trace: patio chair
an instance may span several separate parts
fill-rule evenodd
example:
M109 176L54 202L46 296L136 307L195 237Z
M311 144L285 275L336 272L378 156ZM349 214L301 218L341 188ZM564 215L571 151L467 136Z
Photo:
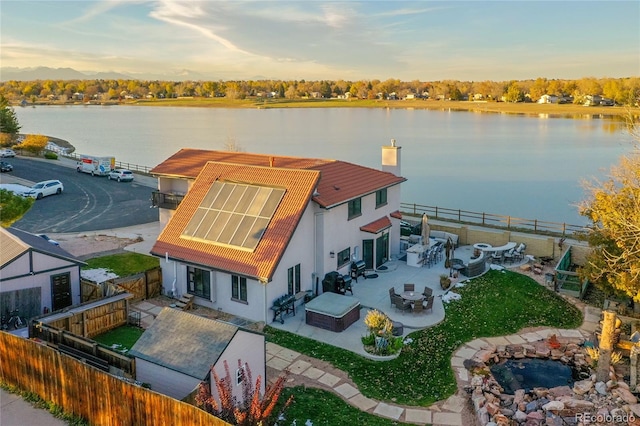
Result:
M515 258L515 249L511 249L504 253L504 261L505 263L510 262L508 263L513 263Z
M407 292L411 292L415 291L415 284L409 284L405 283L404 286L404 291Z
M496 251L494 252L493 252L490 258L491 258L492 263L502 263L503 259L503 253L501 252Z
M401 296L397 295L393 296L392 297L392 301L394 306L398 309L403 312L411 309L411 304L409 301L405 301Z
M519 261L524 259L524 253L526 248L526 244L522 243L520 243L520 245L515 249L514 254L514 260L518 260Z
M421 299L414 302L413 303L412 308L412 312L415 313L420 313L425 311L424 300Z
M430 288L426 286L422 294L426 297L424 298L427 299L432 296L433 290Z
M390 289L389 287L390 304L393 308L394 304L394 296L398 296L399 298L399 295L395 292L395 288L391 287Z
M430 310L432 311L433 309L433 305L435 297L434 296L430 296L427 300L427 302L425 306L424 304L424 309L425 311Z

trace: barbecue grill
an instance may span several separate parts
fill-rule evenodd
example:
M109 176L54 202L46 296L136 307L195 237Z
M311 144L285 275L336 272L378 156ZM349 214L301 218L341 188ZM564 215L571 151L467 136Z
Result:
M357 283L357 280L358 276L362 276L366 279L365 271L366 267L366 263L362 260L358 260L360 261L353 261L351 264L351 278L355 279Z

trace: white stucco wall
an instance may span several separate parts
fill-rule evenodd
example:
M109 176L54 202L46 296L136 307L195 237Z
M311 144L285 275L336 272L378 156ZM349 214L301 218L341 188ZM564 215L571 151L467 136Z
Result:
M225 377L224 362L226 359L232 379L232 390L233 394L240 402L242 399L242 385L237 385L235 379L235 374L238 367L238 359L244 366L245 362L250 367L252 378L252 387L254 387L258 376L262 377L260 390L263 395L266 388L265 384L266 380L266 357L265 340L264 335L249 332L242 330L238 331L216 363L214 368L219 377Z
M151 386L151 390L174 398L180 400L184 398L197 388L201 380L191 377L187 375L147 361L136 357L136 380L143 383L147 383Z

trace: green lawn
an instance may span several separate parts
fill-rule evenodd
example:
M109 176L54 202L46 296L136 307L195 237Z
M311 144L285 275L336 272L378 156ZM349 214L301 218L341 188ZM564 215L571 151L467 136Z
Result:
M352 425L385 426L398 425L400 422L366 413L348 404L334 394L318 389L302 387L284 388L280 397L278 406L274 409L274 417L276 417L285 401L293 394L294 400L285 413L285 420L278 423L284 426L293 424L304 426L307 420L311 420L313 425Z
M115 348L125 348L129 351L145 330L141 328L127 325L126 326L122 326L100 335L94 337L93 340L105 345L105 346L112 347L115 345L120 345Z
M132 252L125 252L112 255L98 257L86 260L87 265L81 269L91 269L104 268L111 271L121 277L133 275L159 266L159 258Z
M583 322L581 312L554 293L546 289L527 276L513 272L490 271L461 288L454 290L462 295L462 299L445 305L446 319L436 326L409 334L414 341L403 348L401 355L394 360L382 362L367 359L349 351L269 327L264 328L268 340L316 358L322 359L347 372L365 396L379 400L415 406L426 406L450 396L456 389L456 382L450 364L451 355L462 344L480 337L502 336L514 333L525 327L546 326L561 328L575 328Z

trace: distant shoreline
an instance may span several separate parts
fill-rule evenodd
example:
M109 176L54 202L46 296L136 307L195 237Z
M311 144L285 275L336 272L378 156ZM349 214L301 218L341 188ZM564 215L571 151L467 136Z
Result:
M464 111L511 114L523 115L582 119L597 116L604 118L627 119L632 116L640 117L640 107L594 106L586 106L571 104L548 104L526 103L423 100L369 100L347 99L303 99L297 100L275 99L256 99L234 100L223 98L177 98L171 99L136 100L80 103L65 103L45 102L27 105L28 107L66 105L67 106L130 106L171 107L276 109L289 108L372 108L395 109L421 109L445 111Z

